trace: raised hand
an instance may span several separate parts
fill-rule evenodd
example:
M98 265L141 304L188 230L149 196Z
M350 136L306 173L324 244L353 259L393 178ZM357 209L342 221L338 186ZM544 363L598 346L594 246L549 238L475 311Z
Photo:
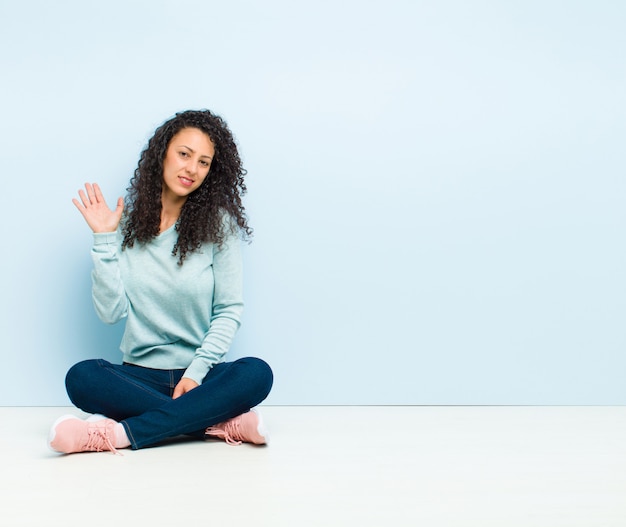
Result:
M94 233L115 232L119 224L124 206L123 198L119 196L115 210L110 210L106 203L99 186L95 183L93 184L85 183L85 191L79 190L80 201L75 198L72 201L84 218Z

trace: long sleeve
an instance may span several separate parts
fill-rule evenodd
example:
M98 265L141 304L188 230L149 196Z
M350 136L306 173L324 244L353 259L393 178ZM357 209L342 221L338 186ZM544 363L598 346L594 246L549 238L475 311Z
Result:
M119 236L116 231L115 233L94 233L94 243L91 254L94 265L92 273L92 296L95 309L100 319L107 324L114 324L128 315L128 302L121 277L118 253L120 249Z
M92 276L94 305L99 317L106 323L114 323L125 317L125 329L120 348L125 362L154 369L185 369L185 376L200 384L213 365L223 361L240 323L243 308L241 242L237 235L227 237L221 247L209 242L188 254L182 266L172 251L178 236L174 225L148 242L121 249L121 237L119 233L95 234L92 254L94 265Z
M213 268L214 284L212 304L212 313L208 331L201 344L197 349L191 363L185 372L185 376L200 384L212 366L221 361L228 350L240 325L243 308L242 266L241 243L237 236L229 236L221 247L213 246Z

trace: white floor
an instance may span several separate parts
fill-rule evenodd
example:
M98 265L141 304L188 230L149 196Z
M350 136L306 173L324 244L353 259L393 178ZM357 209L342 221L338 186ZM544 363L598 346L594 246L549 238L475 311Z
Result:
M65 408L0 408L1 432L0 526L183 526L189 523L211 526L464 526L626 527L626 407L262 407L262 412L273 436L269 447L232 447L220 442L183 441L140 451L125 450L122 457L103 452L60 456L48 451L45 442L49 425L60 414L79 411Z

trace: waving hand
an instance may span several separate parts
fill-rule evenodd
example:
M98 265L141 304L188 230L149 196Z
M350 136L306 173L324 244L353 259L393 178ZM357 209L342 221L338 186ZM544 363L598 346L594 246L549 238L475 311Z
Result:
M85 183L85 191L79 190L80 201L75 198L72 201L82 215L94 233L114 232L117 228L119 224L124 206L123 198L119 196L115 210L110 210L106 203L99 186L95 183L93 184Z

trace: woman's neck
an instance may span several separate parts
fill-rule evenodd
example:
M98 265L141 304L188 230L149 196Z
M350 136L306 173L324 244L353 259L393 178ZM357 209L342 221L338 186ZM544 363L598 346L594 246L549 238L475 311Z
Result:
M159 230L161 233L168 229L177 222L180 216L182 208L187 198L176 200L166 199L166 196L162 196L162 206L160 218L160 226Z

